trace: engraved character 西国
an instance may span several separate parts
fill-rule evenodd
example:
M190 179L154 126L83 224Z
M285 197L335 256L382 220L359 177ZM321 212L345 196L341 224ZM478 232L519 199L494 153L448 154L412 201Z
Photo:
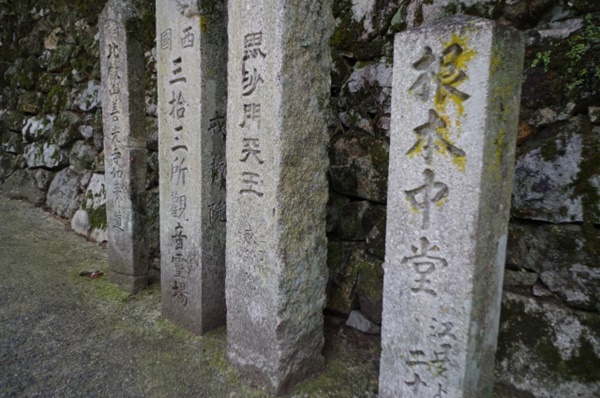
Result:
M183 48L188 48L193 47L194 43L194 35L192 31L192 27L190 26L182 30L182 32L181 43Z
M172 41L172 30L170 29L166 29L168 30L163 31L160 36L160 41L161 49L164 50L169 50L171 49Z

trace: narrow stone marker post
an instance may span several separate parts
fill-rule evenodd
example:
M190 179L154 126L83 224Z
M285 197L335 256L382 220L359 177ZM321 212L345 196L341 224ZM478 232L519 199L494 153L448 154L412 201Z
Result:
M146 206L145 184L146 180L146 145L144 93L144 55L143 57L141 18L129 0L109 0L99 18L104 146L108 248L110 273L109 278L126 290L136 293L147 285L148 265L145 224Z
M381 357L379 393L380 397L491 397L509 212L524 48L522 36L518 31L486 20L459 15L434 24L398 34L395 39L391 137Z
M244 374L278 394L286 391L299 381L323 368L323 314L327 276L326 257L325 206L328 196L326 174L328 163L326 148L328 137L325 116L328 111L331 62L328 41L333 24L330 0L311 2L296 0L255 0L242 2L229 0L229 37L227 147L227 273L226 284L227 306L228 359Z
M225 290L225 117L227 92L226 83L227 45L225 0L208 2L191 0L186 1L156 0L157 29L157 54L159 127L160 205L161 273L162 313L165 318L199 335L225 324L226 314Z

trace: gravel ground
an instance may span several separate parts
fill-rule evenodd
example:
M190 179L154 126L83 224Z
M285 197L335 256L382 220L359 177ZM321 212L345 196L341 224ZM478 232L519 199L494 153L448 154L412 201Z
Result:
M154 275L147 290L132 296L122 291L103 277L96 279L78 276L80 271L107 270L107 250L77 235L62 221L41 209L20 201L0 198L0 397L269 397L267 393L242 380L228 364L225 357L226 337L225 327L200 338L171 324L160 316L160 286L158 275ZM379 339L347 328L341 319L329 315L326 319L326 370L318 377L298 385L287 397L375 397L377 390Z

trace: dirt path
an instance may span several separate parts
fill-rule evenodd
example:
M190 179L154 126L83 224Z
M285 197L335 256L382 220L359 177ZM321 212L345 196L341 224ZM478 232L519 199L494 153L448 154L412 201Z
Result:
M0 397L74 397L268 397L265 392L240 379L225 359L226 336L224 327L203 337L197 337L163 320L160 314L160 285L156 274L148 290L134 296L123 292L103 278L93 279L78 276L82 270L107 270L107 251L73 233L68 227L48 213L27 203L10 200L0 196ZM297 386L288 397L375 397L377 389L379 340L347 328L339 318L326 317L326 371L317 378Z

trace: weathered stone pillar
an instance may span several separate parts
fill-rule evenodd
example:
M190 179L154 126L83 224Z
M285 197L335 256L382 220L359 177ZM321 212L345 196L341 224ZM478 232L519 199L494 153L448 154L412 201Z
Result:
M225 134L227 42L225 1L186 1L156 0L157 27L159 134L161 268L162 312L165 318L198 334L203 334L226 323L225 286Z
M146 146L144 92L144 61L141 30L141 18L129 0L109 0L99 18L103 116L107 225L110 279L126 290L136 292L147 286L148 262L145 223Z
M390 161L380 380L380 397L485 397L491 395L506 244L524 49L522 35L513 29L486 20L463 16L456 16L437 23L398 34L395 40Z
M242 372L279 394L302 379L321 370L323 366L323 314L327 278L326 253L325 207L328 196L326 174L328 163L326 148L328 139L326 120L330 87L330 57L328 41L333 26L331 1L270 0L234 1L229 2L229 35L227 147L227 303L228 357Z

